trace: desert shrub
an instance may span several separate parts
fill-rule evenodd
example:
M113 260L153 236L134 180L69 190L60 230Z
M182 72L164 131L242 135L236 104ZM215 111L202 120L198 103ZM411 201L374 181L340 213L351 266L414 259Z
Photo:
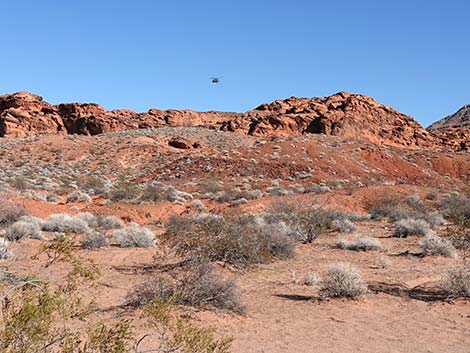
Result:
M321 294L330 297L347 297L352 298L360 296L367 292L367 285L363 282L361 272L352 265L348 263L338 263L333 265L329 268L327 273L321 282L321 288L320 290Z
M332 228L336 230L343 233L351 233L355 231L356 231L357 227L348 219L341 219L339 220L334 220L332 223Z
M389 214L388 220L393 223L395 223L401 220L407 219L424 220L429 224L432 229L434 229L443 224L445 221L442 215L438 212L423 212L401 208L399 208Z
M423 251L425 255L440 255L453 258L457 258L457 251L450 240L444 239L436 235L432 234L428 234L419 241L418 245Z
M0 237L0 260L7 259L13 256L9 249L9 241L4 238Z
M94 176L81 176L77 178L77 184L80 189L85 190L88 192L91 192L96 195L102 194L106 192L106 186L104 180L98 177Z
M275 257L282 258L294 256L294 241L289 235L289 227L281 221L266 221L263 217L253 215L231 216L223 217L209 214L192 217L173 216L167 224L166 238L181 256L198 257L212 261L222 261L229 264L243 267L251 264L268 262Z
M444 274L442 280L442 286L444 290L454 297L470 297L470 266L468 263L466 264L450 267Z
M131 200L136 199L139 195L139 188L135 185L129 183L121 179L110 191L108 195L111 201L116 202L124 200Z
M93 201L92 200L90 196L86 193L80 190L76 190L67 196L67 202L85 202L89 203Z
M282 203L273 204L271 212L266 214L265 218L279 220L285 223L290 229L290 236L299 241L306 242L310 242L317 238L322 233L334 229L333 221L341 222L348 219L349 215L345 213L328 209L318 209L300 208L294 205Z
M149 321L150 326L152 330L157 332L160 343L159 347L153 350L145 351L160 352L191 353L229 353L231 344L233 338L217 335L214 328L200 328L196 326L190 321L192 319L186 314L180 314L175 306L172 302L163 301L155 298L152 302L144 306L143 310ZM143 339L150 335L146 335L136 343L135 352L140 352L139 346Z
M53 193L52 194L48 194L46 198L46 201L52 203L54 203L58 201L59 200L59 196Z
M166 189L161 187L162 186L154 186L150 185L145 189L143 193L139 198L140 200L144 201L159 202L164 201L167 199L166 195L167 191Z
M193 209L201 211L205 211L206 209L205 205L204 204L201 200L197 199L193 200L192 200L190 204L190 207Z
M422 213L425 213L429 211L428 207L427 207L419 197L418 195L410 195L404 199L404 204L411 209Z
M425 195L425 199L428 200L433 201L437 199L438 197L438 193L434 191L432 191Z
M378 265L378 267L383 269L391 267L393 263L390 259L385 257L381 257L379 260Z
M444 216L448 218L457 224L464 225L470 225L470 199L463 195L456 193L447 194L441 204L441 208L444 212Z
M348 263L338 263L331 266L321 282L321 286L320 293L328 297L340 297L355 298L363 295L367 293L367 285L363 282L361 272L352 265Z
M455 227L449 227L446 232L446 238L450 240L452 243L457 249L468 250L470 249L470 228L462 226L457 226Z
M381 195L378 195L371 198L367 203L367 209L373 220L374 219L380 219L388 217L395 212L397 208L400 201L399 196L392 194L385 194Z
M73 216L73 218L78 219L83 221L91 228L97 228L98 226L98 216L89 212L82 212L84 213L79 213Z
M215 275L210 264L204 263L193 264L178 273L174 273L170 276L156 275L148 279L129 293L127 299L127 303L132 306L141 306L149 303L155 298L165 301L173 300L175 304L199 307L210 307L238 312L240 312L241 308L237 286L233 281L223 279Z
M305 275L302 280L302 284L306 285L307 286L312 286L318 284L321 280L321 278L317 273L311 272L306 274Z
M393 235L395 237L401 238L411 236L424 236L430 232L430 228L429 224L425 221L420 219L402 219L396 223L394 228Z
M39 217L33 216L29 216L29 215L27 216L23 216L19 218L19 221L23 221L29 223L33 223L37 225L41 230L44 224L44 220Z
M154 246L156 242L156 238L153 232L147 228L141 226L135 223L131 223L131 224L121 229L116 230L112 233L115 240L119 246L124 248L129 247L150 247Z
M348 241L343 239L339 239L336 244L336 247L340 249L358 251L381 250L381 245L378 239L370 237L355 237L352 241Z
M0 227L4 227L14 223L22 216L30 214L23 206L17 203L7 200L0 200Z
M14 223L6 229L5 236L6 240L12 241L19 240L23 238L43 239L42 231L40 227L37 223L33 222L29 222L21 220Z
M107 215L109 216L104 216L98 217L98 227L107 230L115 229L119 229L124 227L124 222L119 217L112 215Z
M8 181L10 185L18 190L24 191L25 190L29 187L29 183L27 179L21 176L17 176L8 180Z
M72 217L67 214L53 214L48 217L45 221L43 227L43 231L66 233L85 233L90 230L86 221L76 217Z
M82 248L87 249L97 249L102 247L106 247L108 245L108 241L107 237L103 234L98 232L92 232L94 233L85 234L80 240L80 244Z

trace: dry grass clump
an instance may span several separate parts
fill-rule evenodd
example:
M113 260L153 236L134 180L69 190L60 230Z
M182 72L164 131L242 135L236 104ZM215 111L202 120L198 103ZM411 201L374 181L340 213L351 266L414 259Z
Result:
M340 249L358 251L381 250L381 245L379 240L375 238L369 237L356 237L351 241L343 239L339 239L336 244L336 247Z
M458 256L458 252L450 240L444 239L434 234L428 233L424 238L419 241L418 245L423 251L425 255L440 255L448 257L455 258Z
M467 262L466 264L450 267L444 274L442 280L442 286L444 290L454 297L470 297L470 266Z
M393 237L403 238L410 236L424 236L430 232L430 228L429 223L421 219L402 219L396 223L394 228Z
M250 215L232 216L223 217L212 214L206 214L193 217L185 217L177 216L170 219L166 226L167 230L165 236L170 245L174 247L180 256L192 258L201 258L210 261L221 261L239 267L244 267L252 264L269 262L272 258L285 258L294 256L294 239L289 236L290 229L284 222L272 219L267 220L261 216Z
M236 285L233 281L223 279L214 274L213 270L210 264L205 263L193 264L192 265L174 272L169 275L155 275L144 282L129 293L127 299L127 303L132 306L138 307L146 304L157 298L164 301L172 301L176 304L205 308L209 307L237 312L241 312L242 308L240 302L238 289Z
M154 233L150 230L135 223L131 223L131 224L121 229L116 230L111 234L119 247L127 248L130 247L140 247L145 248L154 246L156 243L156 238Z
M25 220L19 220L7 228L5 234L5 238L10 241L16 241L25 238L40 239L44 239L41 229L40 225L35 222L29 222Z
M5 199L0 201L0 227L4 227L12 224L18 220L22 216L28 215L29 213L23 206L17 203Z
M362 276L359 270L350 263L338 263L331 266L321 282L321 286L320 293L327 297L335 297L356 298L366 294L368 290L367 286L362 279Z

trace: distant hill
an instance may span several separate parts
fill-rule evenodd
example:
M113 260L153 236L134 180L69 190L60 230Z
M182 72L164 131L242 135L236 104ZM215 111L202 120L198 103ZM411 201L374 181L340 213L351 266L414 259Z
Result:
M465 105L455 113L444 118L430 125L427 129L430 131L439 131L448 128L458 128L470 126L470 105Z

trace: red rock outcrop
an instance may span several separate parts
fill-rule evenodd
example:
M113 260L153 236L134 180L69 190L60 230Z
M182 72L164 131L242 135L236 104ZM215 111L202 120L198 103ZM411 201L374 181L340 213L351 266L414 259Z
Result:
M378 103L373 99L363 95L341 92L331 96L322 98L299 98L293 97L283 100L278 100L270 104L264 104L238 118L224 124L222 128L231 131L242 130L246 133L256 135L295 135L307 133L320 133L342 137L348 139L368 141L373 143L416 148L430 148L437 147L439 143L431 133L427 131L411 117L400 113L390 107Z
M0 137L16 137L40 134L80 134L93 135L106 132L142 128L158 128L168 126L197 126L246 134L265 136L287 136L311 133L320 133L338 136L346 139L359 140L380 144L413 148L431 148L440 147L443 140L437 139L433 133L427 131L412 118L400 113L389 107L378 103L370 97L342 92L323 98L290 98L263 105L245 113L197 112L185 110L165 110L151 109L145 113L138 113L128 110L116 110L108 111L97 104L71 103L52 105L46 102L39 96L29 93L21 92L13 94L0 96Z

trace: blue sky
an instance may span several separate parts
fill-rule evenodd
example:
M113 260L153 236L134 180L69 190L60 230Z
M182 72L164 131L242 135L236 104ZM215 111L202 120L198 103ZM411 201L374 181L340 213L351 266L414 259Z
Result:
M203 110L246 111L262 103L295 95L302 97L324 96L343 91L366 94L415 118L425 126L470 102L470 28L468 21L470 2L462 0L337 1L220 0L178 1L140 0L128 1L0 0L1 9L0 20L1 47L0 64L0 92L32 91L52 103L75 101L96 102L108 109L123 108L146 112L150 107ZM209 78L214 75L223 75L220 85L211 84Z

